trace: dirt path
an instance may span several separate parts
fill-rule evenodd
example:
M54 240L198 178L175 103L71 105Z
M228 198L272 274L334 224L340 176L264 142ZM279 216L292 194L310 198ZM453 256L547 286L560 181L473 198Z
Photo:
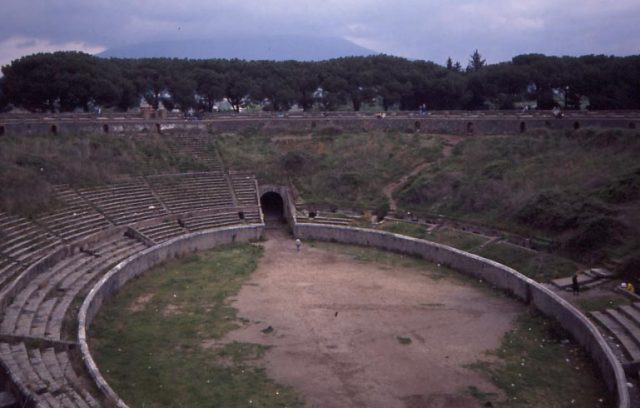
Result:
M412 169L409 173L404 175L399 179L390 183L383 188L383 192L389 202L389 207L392 212L397 210L397 203L393 197L394 193L405 185L409 179L418 174L430 165L430 162L424 162ZM463 140L463 136L447 135L438 135L444 139L444 142L442 152L445 157L450 157L453 147L458 143Z
M389 202L389 208L391 212L397 211L397 203L393 197L393 193L405 185L409 179L419 173L432 163L428 162L424 162L412 169L409 173L404 175L399 179L387 185L383 189L383 193L387 198Z
M262 360L269 376L278 382L292 386L304 397L306 407L477 407L479 402L465 392L470 385L484 391L499 392L481 376L462 366L487 357L483 353L498 347L501 336L511 327L514 317L525 308L507 299L489 296L474 288L445 279L435 280L414 269L393 268L355 261L352 257L303 244L302 252L296 254L294 242L282 232L268 231L271 235L264 244L265 253L256 272L232 302L239 311L238 317L250 320L244 327L230 333L224 340L258 343L272 346ZM267 334L261 331L270 325L274 330ZM410 344L400 344L403 339L410 339Z
M449 157L451 155L453 148L457 144L463 140L464 138L463 136L451 135L439 135L444 139L443 150L443 154L445 157Z

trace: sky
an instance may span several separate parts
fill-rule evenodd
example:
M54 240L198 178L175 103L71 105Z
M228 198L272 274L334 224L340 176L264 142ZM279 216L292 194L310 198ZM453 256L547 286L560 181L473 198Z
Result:
M300 35L344 38L377 52L409 58L427 60L442 64L450 57L464 66L475 49L490 63L507 61L517 54L540 53L551 55L571 55L602 54L622 56L640 54L640 1L634 0L398 0L99 0L2 0L2 22L0 26L0 66L31 53L70 50L98 53L110 47L150 41L218 38L227 36L276 35Z

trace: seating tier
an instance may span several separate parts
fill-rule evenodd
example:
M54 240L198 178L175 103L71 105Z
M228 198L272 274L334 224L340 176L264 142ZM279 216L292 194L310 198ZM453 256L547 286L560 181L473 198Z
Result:
M61 240L47 231L37 224L23 217L0 212L0 253L10 258L27 264L32 262L58 245L62 244Z
M53 211L47 214L39 216L35 219L49 231L67 242L72 242L114 225L72 189L67 187L62 186L57 188L55 196L59 206Z
M192 173L176 175L163 176L152 176L148 178L151 186L170 211L177 213L198 209L228 207L233 206L233 199L227 183L222 173L216 172L208 173Z
M142 179L133 179L127 181L105 186L81 189L78 190L81 195L92 203L107 217L117 225L127 224L157 217L167 213L167 212L153 194L148 184Z

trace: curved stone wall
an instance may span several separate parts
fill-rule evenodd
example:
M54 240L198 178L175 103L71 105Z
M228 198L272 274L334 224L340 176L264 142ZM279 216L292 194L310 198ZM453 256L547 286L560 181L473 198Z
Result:
M128 407L111 388L102 376L90 353L87 341L87 330L105 300L113 296L128 281L167 259L185 254L209 249L226 244L255 241L261 239L264 229L264 224L255 224L246 226L221 228L194 233L181 236L149 248L123 261L114 267L97 282L85 299L78 314L78 341L85 365L90 375L99 389L105 395L119 407Z
M527 304L530 304L546 315L555 319L585 348L599 368L603 379L611 392L616 395L619 408L630 408L630 402L624 370L605 340L591 321L572 305L544 286L514 270L496 262L444 245L391 233L357 228L304 223L296 225L294 229L296 237L303 239L321 240L375 247L386 250L418 256L427 260L439 263L481 279L496 287L512 294Z
M512 269L493 261L440 244L391 233L349 227L314 224L299 224L294 227L295 235L303 239L313 239L367 246L418 256L431 261L440 263L486 281L490 284L512 294L524 302L532 305L545 314L556 319L590 354L598 366L606 385L617 398L619 408L631 407L623 369L606 342L592 323L580 312L570 304L542 285ZM264 228L263 224L241 227L231 227L185 235L147 249L115 266L93 288L85 299L78 316L79 324L78 340L85 365L98 388L119 407L127 407L103 378L90 353L87 341L87 330L104 301L112 296L127 282L157 264L172 257L235 242L244 242L261 239Z

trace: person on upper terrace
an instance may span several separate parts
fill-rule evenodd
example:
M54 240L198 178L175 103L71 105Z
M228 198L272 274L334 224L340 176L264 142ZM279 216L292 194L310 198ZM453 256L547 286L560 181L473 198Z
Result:
M559 119L563 117L564 115L561 110L559 106L555 105L552 111L552 113L554 117Z

